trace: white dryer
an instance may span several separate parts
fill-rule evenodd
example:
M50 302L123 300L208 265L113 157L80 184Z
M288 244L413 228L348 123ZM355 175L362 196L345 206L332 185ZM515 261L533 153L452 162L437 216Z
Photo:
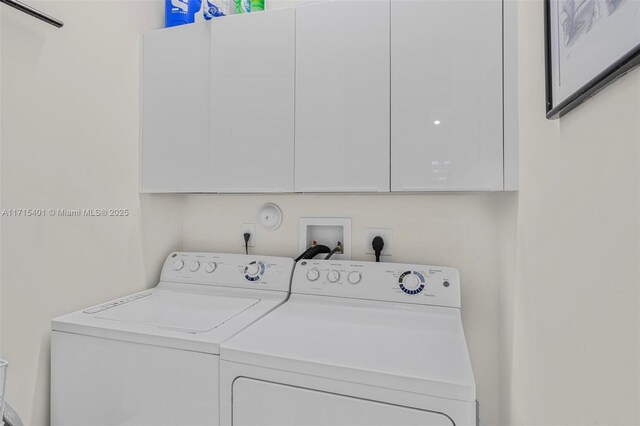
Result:
M51 424L56 425L214 425L219 423L219 349L221 343L248 326L284 302L288 296L294 263L292 259L275 257L201 253L172 253L163 265L160 282L155 288L54 319L52 325L51 382Z
M474 425L477 419L475 383L461 320L459 272L453 268L399 264L322 260L306 260L298 263L294 271L291 299L263 319L224 343L221 348L221 424L228 425Z

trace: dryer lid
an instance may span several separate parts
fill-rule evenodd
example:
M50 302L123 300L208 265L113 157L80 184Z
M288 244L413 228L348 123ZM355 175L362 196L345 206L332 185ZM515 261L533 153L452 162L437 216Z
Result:
M221 345L221 356L223 360L363 384L464 401L475 401L475 384L459 310L451 308L350 300L301 295L293 295L286 303L264 318Z

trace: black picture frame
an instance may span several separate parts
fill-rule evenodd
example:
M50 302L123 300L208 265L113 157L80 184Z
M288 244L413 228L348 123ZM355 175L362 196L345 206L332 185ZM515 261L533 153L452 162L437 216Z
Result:
M545 69L546 79L546 119L556 119L563 116L593 96L605 87L632 70L640 64L640 43L577 90L571 95L563 101L554 107L553 100L552 67L551 42L551 0L544 0Z

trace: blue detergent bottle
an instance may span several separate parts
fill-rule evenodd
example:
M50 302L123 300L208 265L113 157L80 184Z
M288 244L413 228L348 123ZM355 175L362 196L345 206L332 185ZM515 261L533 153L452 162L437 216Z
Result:
M192 23L194 23L196 14L201 10L201 0L165 0L165 26L170 27Z

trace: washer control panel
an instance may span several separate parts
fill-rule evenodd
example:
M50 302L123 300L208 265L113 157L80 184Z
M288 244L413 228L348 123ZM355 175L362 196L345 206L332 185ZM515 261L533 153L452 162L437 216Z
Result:
M164 264L161 275L161 281L191 284L200 284L216 286L255 288L271 290L289 291L291 278L295 262L290 258L233 254L185 252L176 252L169 255Z
M421 265L385 263L321 260L303 260L296 263L292 284L292 293L331 296L337 297L409 303L460 308L460 291L459 272L455 268Z

